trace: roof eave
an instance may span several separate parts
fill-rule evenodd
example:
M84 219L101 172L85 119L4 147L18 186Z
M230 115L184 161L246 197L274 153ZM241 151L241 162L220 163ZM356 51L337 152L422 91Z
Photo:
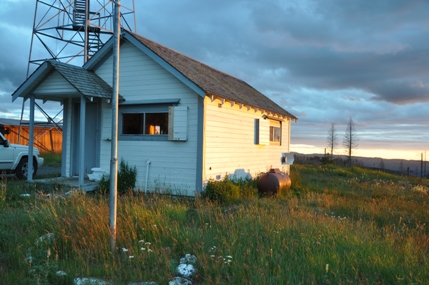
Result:
M38 67L31 75L31 76L26 79L12 94L12 102L14 102L17 98L22 97L25 101L30 93L40 84L44 76L49 73L52 69L53 67L46 61Z
M235 105L236 104L241 106L239 107L247 107L248 109L252 109L261 111L263 115L264 114L267 113L267 114L271 113L275 118L275 116L285 118L289 118L295 122L297 121L297 118L288 112L287 111L283 112L277 112L263 108L254 106L247 103L240 102L225 98L221 96L214 94L207 93L206 95L209 97L212 102L216 99L222 100L223 105L226 101L227 102L231 103L231 105Z

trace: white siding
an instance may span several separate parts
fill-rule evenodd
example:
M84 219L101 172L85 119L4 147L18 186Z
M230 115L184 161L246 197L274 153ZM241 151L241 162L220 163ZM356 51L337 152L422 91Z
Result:
M197 157L197 123L198 95L191 90L130 43L121 44L120 71L120 94L128 101L153 100L181 98L179 106L185 106L189 107L188 116L188 138L186 142L163 141L118 141L118 155L119 159L123 158L129 165L137 167L137 189L144 190L146 179L147 162L150 161L148 175L148 191L171 192L177 194L193 196L196 189ZM110 171L111 144L109 140L111 136L111 109L106 102L103 102L102 111L102 124L100 166L105 170ZM112 57L110 57L96 70L97 74L111 85L112 79Z
M204 174L205 174L204 180L213 179L221 179L226 175L234 175L234 173L242 177L247 174L253 177L272 168L277 168L289 173L289 166L285 166L281 164L281 157L283 152L289 152L289 136L290 120L285 119L282 123L282 140L281 145L270 145L269 142L264 145L255 144L254 136L255 128L255 119L260 119L260 122L266 121L262 118L263 114L259 111L245 107L240 108L240 104L231 104L227 102L222 105L220 100L211 101L207 96L205 102L205 148L204 152L205 158ZM269 132L269 124L260 124L265 126L265 132Z
M41 83L34 92L34 94L70 94L77 93L76 89L69 83L56 71L55 72L51 74L48 78Z
M65 104L64 107L67 108L67 117L63 118L64 126L67 131L66 133L63 133L63 138L72 138L72 108L73 104L71 99L67 99ZM71 177L71 162L72 156L71 143L72 139L67 139L66 142L66 146L65 161L61 162L66 165L65 166L65 173L61 174L67 177Z

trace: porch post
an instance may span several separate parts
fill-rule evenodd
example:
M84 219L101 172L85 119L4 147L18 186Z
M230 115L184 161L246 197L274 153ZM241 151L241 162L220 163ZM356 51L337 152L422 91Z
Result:
M68 145L67 140L70 140L69 130L68 126L68 122L72 119L69 117L72 112L70 109L72 106L72 102L71 98L68 98L63 101L63 121L62 142L61 167L61 176L64 177L68 177L72 176L70 172L66 173L66 166L69 165L70 167L70 159L66 159L72 156L71 148L71 146L69 150L67 147ZM68 156L67 153L71 153Z
M86 108L86 99L84 95L81 95L80 106L80 124L79 145L79 186L83 186L84 182L85 158L85 130Z
M28 153L28 161L27 165L28 165L27 181L32 181L33 177L32 175L33 173L33 155L34 135L34 117L35 101L35 97L34 95L30 95L30 113L29 132Z

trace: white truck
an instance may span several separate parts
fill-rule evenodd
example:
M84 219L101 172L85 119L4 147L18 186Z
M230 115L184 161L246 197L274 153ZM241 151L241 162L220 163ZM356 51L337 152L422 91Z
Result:
M8 174L12 173L15 174L18 179L26 179L28 172L28 153L29 147L24 145L12 144L0 133L0 173L4 173ZM38 148L33 148L33 177L35 176L39 167L43 165L44 159L40 155Z

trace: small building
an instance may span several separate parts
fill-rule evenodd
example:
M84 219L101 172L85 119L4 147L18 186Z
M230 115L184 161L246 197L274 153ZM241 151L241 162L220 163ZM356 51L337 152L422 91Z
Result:
M36 121L34 124L34 146L38 148L42 152L50 152L61 153L62 141L62 128L61 124L55 124L47 122ZM0 132L13 144L19 144L28 145L30 132L29 127L29 121L25 120L21 121L17 119L0 118Z
M254 177L275 167L289 173L289 165L285 164L283 154L289 153L291 122L297 118L245 82L132 32L123 30L121 35L120 58L120 100L118 108L118 157L137 169L137 190L192 196L202 191L205 183L210 179L219 180L228 175L239 178ZM111 163L113 56L113 38L82 67L78 67L54 61L45 61L12 95L13 101L20 97L32 100L59 101L64 105L63 114L62 177L79 176L80 182L95 166L109 172Z

